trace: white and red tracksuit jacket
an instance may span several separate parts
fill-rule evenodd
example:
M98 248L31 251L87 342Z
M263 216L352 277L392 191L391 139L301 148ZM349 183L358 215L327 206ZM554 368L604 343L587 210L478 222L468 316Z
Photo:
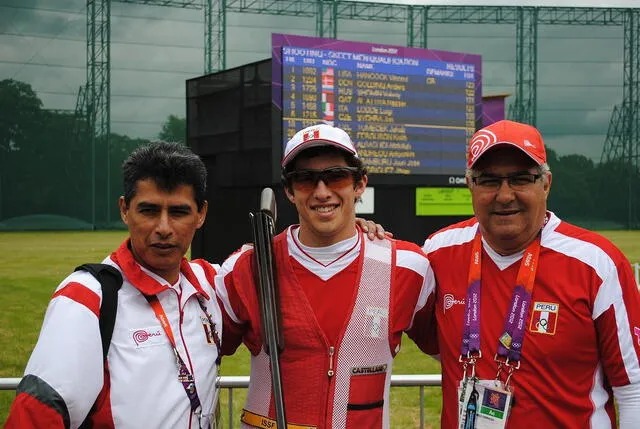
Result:
M562 221L554 213L548 212L549 219L541 233L541 248L523 344L520 366L511 379L515 400L507 425L507 429L528 428L616 428L616 412L612 403L615 396L618 408L618 422L621 428L640 428L640 296L629 262L618 248L602 236ZM436 315L438 322L438 339L443 372L443 399L442 428L451 429L458 427L458 398L456 389L463 373L459 360L472 244L479 227L477 220L473 218L444 228L430 236L424 246L438 279ZM485 241L482 256L482 280L480 313L482 358L475 364L476 377L493 378L497 372L497 363L493 358L497 352L498 338L504 331L504 319L510 305L523 251L513 255L499 255Z
M322 277L322 267L312 267L310 272L291 256L292 237L290 229L274 238L274 249L280 297L285 347L280 359L287 420L300 428L387 428L389 420L389 392L392 361L399 348L402 332L410 328L412 320L423 328L433 313L433 278L427 259L417 246L410 243L392 240L369 241L361 238L353 250L356 254L352 264L343 271L347 273L342 284L331 284L331 278L324 282L316 276ZM252 353L251 378L242 427L267 427L275 416L271 387L269 358L264 351L261 332L259 307L252 276L253 250L247 246L226 261L216 279L216 289L224 305L231 323L223 341L223 354L232 353L242 339ZM328 293L314 299L325 301L314 306L305 282L316 283ZM324 304L336 307L336 312L323 314L318 309ZM327 331L336 318L339 325L334 339ZM347 272L354 267L352 278Z
M104 366L98 318L102 295L99 282L88 272L76 272L67 277L57 288L47 309L38 341L26 367L24 381L11 409L5 428L76 428L84 421L97 398L99 407L91 419L93 428L198 428L198 419L192 414L190 404L182 384L178 381L175 357L159 321L142 293L157 296L171 326L179 354L193 375L205 415L212 412L217 372L217 349L205 324L206 316L199 305L196 295L201 295L219 333L221 329L221 314L211 285L216 269L206 262L192 263L183 260L179 283L168 286L165 281L138 265L127 246L128 240L103 263L112 264L122 272L124 281L118 295L118 309L111 345Z

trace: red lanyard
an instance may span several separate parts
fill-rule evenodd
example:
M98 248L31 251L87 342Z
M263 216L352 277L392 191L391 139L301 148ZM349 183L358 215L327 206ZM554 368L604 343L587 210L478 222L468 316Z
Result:
M188 370L184 362L178 352L174 336L166 315L158 299L155 295L144 295L152 308L157 318L166 334L176 358L176 364L178 371L178 379L181 383L190 401L192 412L198 416L200 416L201 410L201 403L198 396L194 379L192 375Z
M149 296L145 295L145 297L149 303L153 310L157 318L166 334L172 348L177 352L176 343L172 330L162 306L156 296Z

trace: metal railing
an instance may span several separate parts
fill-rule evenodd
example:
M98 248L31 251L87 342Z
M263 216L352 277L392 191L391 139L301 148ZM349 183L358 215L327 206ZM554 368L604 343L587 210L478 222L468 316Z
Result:
M424 429L424 388L427 387L441 386L441 374L430 374L428 375L391 375L391 387L419 387L420 403L420 428ZM229 428L232 428L233 421L233 390L239 388L247 388L249 384L249 376L221 376L218 383L220 389L228 389L228 416ZM0 378L0 391L5 390L15 390L21 378ZM637 285L640 290L640 261L632 264Z
M419 387L420 405L420 429L424 429L424 422L425 418L424 411L424 387L436 387L441 385L441 374L421 374L419 375L391 375L391 387ZM249 384L249 376L223 376L219 378L218 385L221 389L228 389L228 427L232 429L234 420L233 415L233 390L237 388L247 388ZM21 378L0 378L0 390L15 390Z

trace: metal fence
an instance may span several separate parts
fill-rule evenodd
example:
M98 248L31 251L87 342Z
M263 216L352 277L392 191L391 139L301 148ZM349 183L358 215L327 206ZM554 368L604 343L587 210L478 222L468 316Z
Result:
M424 412L424 387L436 387L441 385L441 374L421 374L419 375L391 375L391 387L419 387L420 419L420 429L424 428L425 413ZM232 429L234 420L233 411L233 390L240 388L247 388L249 384L249 376L224 376L219 379L218 384L220 388L228 390L228 428ZM0 378L0 390L15 390L21 378Z

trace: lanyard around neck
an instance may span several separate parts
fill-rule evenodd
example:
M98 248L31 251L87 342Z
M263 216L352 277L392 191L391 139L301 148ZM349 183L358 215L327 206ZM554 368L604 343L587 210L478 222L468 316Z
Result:
M200 414L201 405L196 388L195 381L178 352L174 336L166 315L158 299L155 295L144 295L152 308L167 337L174 353L176 360L176 364L178 372L178 379L182 385L190 402L192 412L198 415Z
M532 295L539 256L540 244L540 234L534 241L525 249L518 272L509 310L505 317L504 330L499 338L497 355L515 363L520 360L529 307ZM481 355L480 340L480 306L482 247L481 233L477 233L473 242L468 281L468 286L465 307L463 337L461 347L461 358L467 358Z

